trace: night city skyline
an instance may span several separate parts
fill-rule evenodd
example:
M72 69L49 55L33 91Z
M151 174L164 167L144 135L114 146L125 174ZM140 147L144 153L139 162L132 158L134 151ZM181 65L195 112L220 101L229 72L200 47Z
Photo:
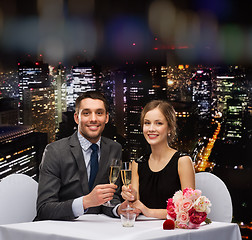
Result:
M232 197L234 221L239 223L243 236L251 236L252 207L248 192L252 190L251 182L252 152L252 24L248 6L233 0L205 1L194 0L186 1L150 0L145 1L49 0L26 1L10 0L0 2L0 179L13 172L23 172L37 179L39 163L46 144L70 135L77 129L73 119L75 98L82 92L92 90L102 91L108 100L110 107L110 120L105 129L104 135L122 144L124 160L134 160L145 153L149 153L149 149L143 137L140 125L140 113L145 104L152 99L164 99L171 103L175 109L178 123L177 137L173 147L190 155L195 164L195 171L209 171L221 178L227 186Z

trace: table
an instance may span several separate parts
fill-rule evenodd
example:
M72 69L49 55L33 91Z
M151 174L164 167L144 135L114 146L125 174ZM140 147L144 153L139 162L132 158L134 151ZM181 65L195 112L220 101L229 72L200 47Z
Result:
M104 215L94 215L88 214L82 216L75 220L71 221L43 221L26 223L10 224L0 226L0 240L62 240L84 240L88 239L111 240L151 239L186 240L203 240L241 240L241 236L239 228L237 224L229 223L214 222L208 225L204 224L198 229L186 229L164 230L162 229L164 220L160 220L141 216L136 220L134 227L122 227L120 219L116 218L111 218Z

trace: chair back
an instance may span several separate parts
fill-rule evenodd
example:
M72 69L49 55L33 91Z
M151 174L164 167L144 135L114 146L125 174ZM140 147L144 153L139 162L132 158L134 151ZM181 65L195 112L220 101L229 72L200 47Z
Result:
M231 222L232 220L232 216L233 210L231 197L229 192L225 184L220 178L213 174L208 172L200 172L195 174L195 181L196 189L198 189L202 191L202 195L206 196L211 202L212 204L211 208L211 212L208 215L208 219L209 217L212 221L225 222Z
M25 222L30 222L35 218L36 214L36 205L38 184L35 180L28 176L23 174L12 174L0 180L0 225L5 224Z

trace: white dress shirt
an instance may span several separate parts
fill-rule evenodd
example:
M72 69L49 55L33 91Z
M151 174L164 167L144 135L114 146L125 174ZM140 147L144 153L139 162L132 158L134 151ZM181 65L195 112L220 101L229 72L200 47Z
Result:
M82 136L78 130L78 139L79 139L83 154L87 171L87 175L89 180L90 172L90 159L92 151L93 150L89 147L93 144L92 143ZM78 217L82 215L87 212L88 209L84 209L83 204L83 196L80 197L75 199L74 200L72 204L72 209L75 217ZM101 137L96 144L98 145L98 163L100 160L100 149ZM120 205L117 205L113 210L114 215L117 216L117 207Z

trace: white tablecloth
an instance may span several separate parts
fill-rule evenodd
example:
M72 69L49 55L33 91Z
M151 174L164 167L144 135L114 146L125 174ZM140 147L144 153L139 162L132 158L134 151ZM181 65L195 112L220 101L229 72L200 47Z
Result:
M163 224L164 220L161 220L146 218L142 216L137 219L134 227L122 227L120 219L108 217L104 215L85 215L73 221L43 221L27 223L11 224L0 226L0 240L83 240L88 239L111 240L121 239L119 240L142 239L154 239L183 240L241 240L241 236L239 228L237 224L228 223L214 222L208 225L203 224L199 229L185 229L163 230Z

